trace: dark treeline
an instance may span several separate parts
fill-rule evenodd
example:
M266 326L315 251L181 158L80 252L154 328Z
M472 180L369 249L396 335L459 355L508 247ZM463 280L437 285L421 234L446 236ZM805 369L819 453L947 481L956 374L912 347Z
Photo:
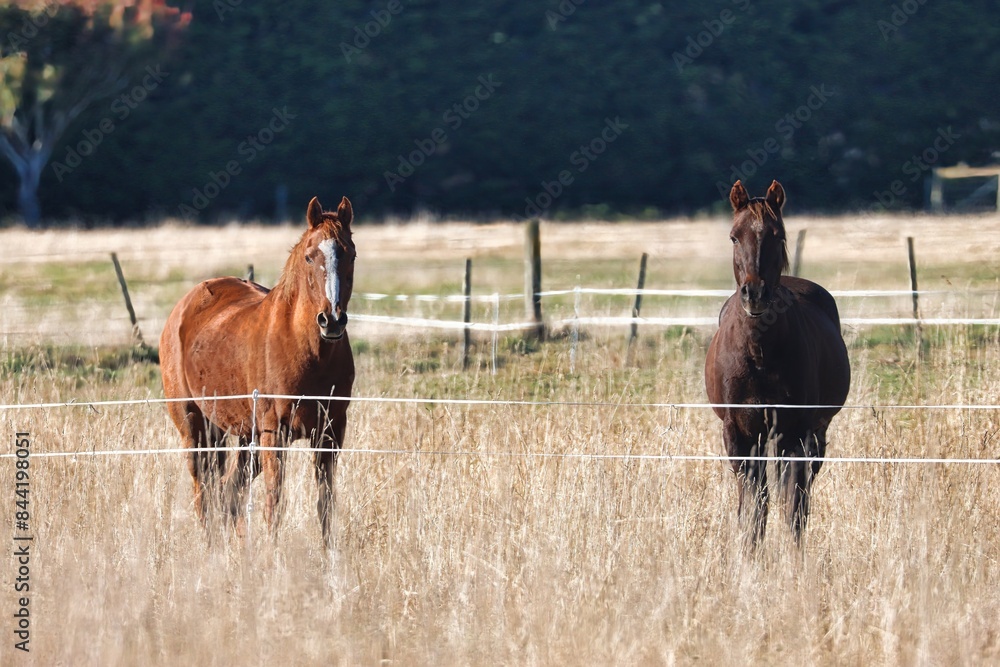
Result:
M198 0L181 46L163 59L139 100L119 96L96 103L72 125L46 166L39 191L45 217L120 221L183 215L203 220L299 216L313 194L330 206L346 193L364 218L426 209L445 215L505 216L646 215L683 214L725 205L725 193L738 177L757 195L776 177L782 181L795 208L832 212L873 207L916 208L924 205L926 171L932 166L991 163L1000 137L1000 25L994 23L995 3L985 0L822 1L720 0L715 2L583 1L455 3L397 0L276 3ZM16 178L3 164L0 215L15 214Z

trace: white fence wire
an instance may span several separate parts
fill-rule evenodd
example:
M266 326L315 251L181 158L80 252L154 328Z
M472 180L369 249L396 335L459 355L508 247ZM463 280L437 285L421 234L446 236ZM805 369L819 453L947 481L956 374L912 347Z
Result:
M255 411L259 399L306 401L348 400L358 403L399 403L468 406L548 407L557 406L665 409L810 409L840 407L846 410L930 410L981 411L1000 410L1000 404L975 404L895 405L857 404L841 406L777 404L763 405L743 405L700 403L636 403L569 401L511 401L484 399L361 397L304 396L263 394L255 390L252 394L206 397L197 400L251 400ZM432 329L471 330L493 334L495 347L497 333L525 330L538 326L533 322L499 323L499 304L503 301L516 301L524 298L524 294L494 294L478 296L453 295L361 293L356 296L367 301L438 302L462 303L467 299L493 305L491 323L410 317L351 314L354 321ZM528 458L639 461L730 461L732 457L710 454L607 454L530 452L432 451L413 449L381 449L349 448L337 451L346 454L524 457ZM549 327L589 325L620 326L635 324L651 326L715 326L719 317L677 317L579 316L577 303L575 316L546 321ZM542 291L541 297L574 296L578 300L580 295L681 297L690 298L727 298L734 293L728 289L609 289L576 287L572 289ZM888 325L921 325L928 326L973 325L1000 326L1000 318L845 317L841 319L843 326ZM150 405L189 401L189 398L173 399L150 398L123 400L47 402L0 405L0 412L68 408L88 408L96 412L102 407ZM831 457L821 459L801 458L795 460L821 460L828 463L931 464L1000 464L999 458ZM32 456L41 458L171 454L187 453L191 450L166 448L129 450L83 450L64 452L32 452ZM833 297L841 298L913 297L913 290L831 290ZM917 295L1000 295L1000 291L988 290L920 290ZM272 449L313 453L332 450L287 447L261 448L252 437L251 451ZM778 461L786 457L738 457L742 460ZM204 448L199 451L240 451L247 447ZM14 458L14 453L3 453L0 458Z
M643 316L624 305L622 315L603 314L587 315L581 311L580 296L689 298L694 299L726 299L734 293L731 289L670 289L594 288L578 286L571 289L556 289L539 292L540 297L574 297L572 315L545 319L545 325L553 330L569 330L576 341L580 327L601 327L607 329L618 327L712 327L718 324L718 315ZM385 315L353 312L350 316L353 322L379 326L444 331L454 333L465 331L491 335L493 349L498 347L497 335L533 330L539 326L537 322L527 320L501 322L501 305L524 300L524 293L473 295L468 297L462 295L360 293L354 296L361 301L424 304L463 304L466 300L491 306L487 321L466 322L460 319L406 315ZM89 304L7 304L0 319L0 344L7 345L13 340L36 337L36 331L21 329L31 310L45 314L36 318L50 322L44 338L61 340L79 338L79 332L52 327L51 318L65 309L77 314ZM1000 307L1000 289L936 290L831 290L832 296L843 299L898 298L952 296L966 299L977 296L984 300L976 309L993 315ZM853 329L871 326L1000 326L1000 317L968 316L938 317L913 317L907 313L906 317L891 313L884 316L841 316L841 325ZM103 319L105 326L97 328L90 326L85 332L88 342L131 336L131 331L124 327L108 328L107 323L115 320L126 321L127 317L111 315ZM139 317L140 325L154 329L145 333L155 337L166 316L162 313L149 317ZM571 361L575 361L575 349L571 354Z
M198 452L275 451L307 453L336 452L342 454L474 457L593 461L729 462L734 460L745 461L786 461L865 464L944 464L969 465L1000 464L1000 458L884 457L854 456L830 457L730 456L714 454L621 454L570 452L530 452L364 448L262 447L256 444L255 434L248 446L199 447ZM847 404L843 406L780 404L720 404L700 402L676 403L633 403L609 401L535 401L521 400L378 397L349 397L264 394L256 390L250 394L204 397L198 401L251 400L254 416L260 399L297 401L345 401L368 403L474 406L552 407L556 406L667 409L814 409L840 407L845 410L909 410L1000 411L1000 404ZM77 401L0 405L0 411L41 410L64 408L89 408L97 413L101 407L154 405L190 401L191 398L150 398L118 400ZM59 452L31 452L31 458L67 458L74 461L78 458L114 456L131 456L192 453L186 448L79 450ZM0 459L15 458L16 453L1 453Z
M475 302L494 304L494 321L490 323L398 316L359 314L350 315L354 321L429 329L466 330L491 333L519 331L535 328L538 323L525 321L521 322L500 323L496 321L499 302L524 300L524 293L496 294L467 297ZM718 322L718 316L687 316L667 317L611 316L602 315L565 317L545 321L550 328L581 325L617 327L635 324L649 326L715 326ZM671 289L591 288L577 288L542 291L537 296L544 297L591 295L600 296L636 296L698 298L729 298L734 290L724 289ZM930 326L968 325L1000 326L1000 318L977 317L841 317L841 325L850 327L923 325ZM830 290L834 298L872 298L944 295L990 295L1000 298L1000 290L981 290ZM463 295L400 294L364 293L357 296L363 300L429 303L438 302L461 303L468 299Z

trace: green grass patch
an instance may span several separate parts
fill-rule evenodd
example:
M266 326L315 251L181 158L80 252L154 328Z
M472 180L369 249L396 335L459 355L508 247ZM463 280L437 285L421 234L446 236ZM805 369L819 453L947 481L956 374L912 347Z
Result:
M107 301L120 296L120 290L111 260L104 262L95 261L83 262L54 262L32 265L27 268L23 265L19 267L17 274L7 271L0 274L0 282L6 286L8 291L17 295L27 304L43 306L83 301Z
M63 346L49 344L6 349L0 360L0 380L15 376L32 375L57 376L108 382L120 380L125 373L140 367L150 386L159 385L158 354L156 350L148 347L109 347L89 348L75 345Z

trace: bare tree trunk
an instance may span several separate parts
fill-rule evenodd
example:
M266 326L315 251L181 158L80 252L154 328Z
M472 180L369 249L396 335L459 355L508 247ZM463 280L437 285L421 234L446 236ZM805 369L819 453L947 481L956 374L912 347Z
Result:
M38 194L41 173L52 151L51 140L47 141L44 137L35 142L36 146L30 144L22 127L15 125L14 130L0 134L0 153L7 157L19 177L18 198L18 206L27 227L34 229L39 227L41 222L41 212Z
M41 155L34 152L25 157L24 161L16 166L20 181L18 192L18 206L27 227L33 229L39 228L41 223L41 210L38 195L38 190L41 173L44 163Z

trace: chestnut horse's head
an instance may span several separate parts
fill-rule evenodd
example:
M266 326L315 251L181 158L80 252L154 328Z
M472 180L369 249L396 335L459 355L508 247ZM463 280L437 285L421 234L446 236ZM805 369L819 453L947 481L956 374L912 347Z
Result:
M773 181L765 196L750 199L742 183L738 179L731 190L730 199L734 212L733 225L730 236L733 246L733 267L743 309L751 317L759 316L768 310L774 297L782 272L788 268L786 236L781 213L785 200L784 190L777 181Z
M321 340L331 342L341 339L345 332L348 319L347 309L352 293L356 251L351 235L350 225L353 219L352 205L344 196L336 212L325 212L315 196L309 203L307 211L308 229L293 250L282 278L283 283L288 273L301 274L298 281L289 280L285 287L287 296L290 285L298 283L295 299L314 317Z

